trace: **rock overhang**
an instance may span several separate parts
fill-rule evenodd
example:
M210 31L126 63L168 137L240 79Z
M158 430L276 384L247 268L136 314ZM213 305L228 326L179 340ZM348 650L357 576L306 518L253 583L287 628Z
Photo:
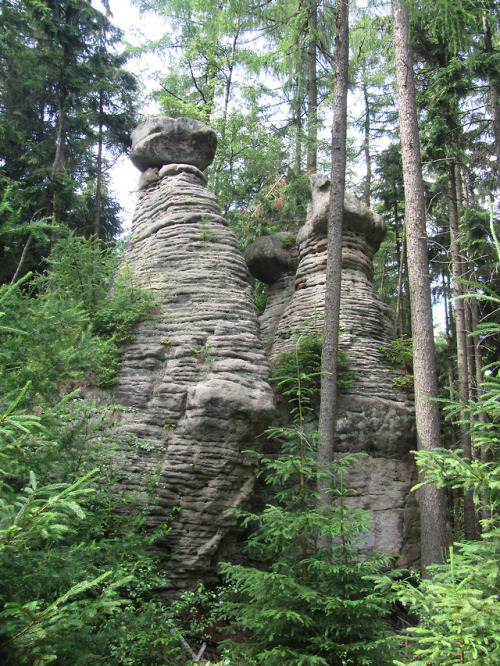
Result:
M133 164L142 172L154 168L159 168L171 164L182 164L191 165L203 171L213 162L217 145L217 137L215 131L202 122L191 118L173 118L166 116L158 116L148 119L139 125L132 133L132 145L130 153L130 158Z

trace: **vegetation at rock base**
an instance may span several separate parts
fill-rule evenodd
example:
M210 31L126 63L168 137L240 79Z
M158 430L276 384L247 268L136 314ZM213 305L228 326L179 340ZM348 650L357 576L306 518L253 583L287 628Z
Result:
M260 473L271 490L273 500L262 513L240 512L239 516L250 532L246 545L251 565L222 564L221 570L230 589L223 613L236 629L249 632L245 643L226 641L228 652L235 663L258 664L392 664L391 645L395 643L386 618L392 597L378 594L372 577L388 565L388 558L377 554L362 558L359 549L370 519L368 512L352 508L349 502L354 493L348 486L349 468L356 464L357 455L345 456L326 468L316 458L318 432L306 428L310 418L311 398L318 388L312 382L315 372L309 377L301 365L305 354L310 354L311 337L298 339L294 355L295 365L288 365L288 358L280 367L281 375L278 381L292 404L293 426L271 428L267 435L281 442L281 453L274 458L259 454ZM318 506L317 478L324 480L331 496L330 506ZM328 548L321 547L321 538L326 534L334 545Z
M404 335L391 341L390 348L382 350L387 360L388 366L401 373L393 379L395 385L410 391L413 389L413 357L412 340Z
M300 379L300 395L303 408L310 410L318 407L321 384L321 368L322 336L320 332L306 333L293 332L297 340L295 350L281 354L275 366L271 382L276 386L276 390L293 401L297 388L297 375ZM350 369L348 354L341 349L338 354L338 369L337 386L339 391L345 390L355 382L358 374Z

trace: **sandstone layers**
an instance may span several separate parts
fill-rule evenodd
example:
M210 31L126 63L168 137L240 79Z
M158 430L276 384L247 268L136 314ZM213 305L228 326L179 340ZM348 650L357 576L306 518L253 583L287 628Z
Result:
M134 341L124 350L118 383L113 391L116 402L131 409L123 413L119 427L121 445L119 466L124 472L121 490L139 493L150 527L170 524L170 531L157 546L169 556L165 560L169 589L182 589L203 576L215 561L222 542L236 522L230 510L244 505L252 492L255 475L254 462L244 451L257 447L257 439L269 423L274 407L272 392L268 382L269 371L259 332L259 325L246 266L235 237L220 213L214 194L207 189L203 171L214 157L216 140L214 132L198 121L162 117L149 120L134 132L131 159L142 171L131 239L126 258L135 279L155 292L160 304L152 317L140 323Z
M385 233L385 226L381 218L359 204L355 198L346 194L342 257L343 264L341 294L341 331L340 346L349 354L351 369L360 373L354 385L339 396L337 429L339 454L350 452L363 452L369 454L356 464L347 483L358 492L357 505L371 510L375 523L366 540L365 547L374 547L397 557L398 566L408 566L417 563L419 556L418 520L414 495L409 492L416 479L415 467L409 451L416 448L413 405L404 392L394 386L395 372L389 369L383 350L388 348L393 335L390 311L373 290L373 257ZM272 362L276 362L280 354L294 348L298 333L321 329L324 304L327 245L327 224L329 200L329 178L322 173L311 177L313 195L306 223L297 234L296 248L283 243L284 234L258 239L245 253L251 271L258 279L269 283L268 300L262 319L262 334Z

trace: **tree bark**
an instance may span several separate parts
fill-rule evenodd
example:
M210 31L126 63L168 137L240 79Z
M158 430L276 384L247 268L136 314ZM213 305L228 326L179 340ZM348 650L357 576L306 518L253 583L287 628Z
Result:
M407 255L409 278L413 348L417 446L419 450L431 451L440 445L440 424L438 403L432 400L438 396L433 331L432 310L425 214L424 190L421 164L412 53L409 36L409 20L406 0L392 0L392 9L396 66L396 75L405 196ZM446 507L444 490L433 485L425 485L420 488L418 495L421 519L421 542L422 568L425 576L429 565L443 562L447 545L446 530Z
M226 143L227 123L229 112L229 106L232 84L232 80L236 58L236 50L240 32L240 20L238 17L236 30L233 38L230 55L228 59L228 71L226 80L221 135L219 146L223 146L223 150L226 150ZM214 184L213 188L216 195L218 195L219 183L219 178L224 160L220 160L214 170Z
M302 142L303 138L302 125L302 99L300 86L300 82L295 93L295 120L296 130L295 153L295 169L297 176L302 172Z
M493 127L495 139L495 145L497 161L497 177L500 188L500 115L499 92L498 86L495 80L490 77L489 82L489 88L491 109L493 118ZM491 29L486 14L483 18L483 22L485 49L487 54L492 54L493 52Z
M314 174L317 170L317 7L316 0L312 0L310 7L309 26L309 38L307 51L308 65L308 123L307 146L307 171Z
M363 189L363 198L365 206L369 209L371 201L371 186L372 176L370 140L371 123L370 104L369 105L368 88L366 78L366 64L363 60L363 92L365 107L364 138L363 144L366 166L366 177Z
M401 337L406 334L405 326L405 322L403 304L403 279L405 270L404 269L404 260L406 253L406 234L403 226L402 233L402 239L398 254L398 267L399 265L398 284L396 311L396 326L399 336Z
M22 252L21 256L14 274L9 285L13 285L17 280L26 257L29 248L33 239L33 234L34 233L30 232Z
M324 465L329 465L334 461L335 443L335 429L337 405L337 360L340 312L342 253L342 236L344 205L346 160L347 108L349 41L349 0L337 0L336 5L335 67L334 86L334 111L332 135L332 164L329 215L328 224L328 242L322 359L321 394L319 424L319 442L318 461ZM331 499L323 482L319 482L320 506L330 505Z
M103 146L103 124L102 120L103 114L103 94L100 90L99 97L99 118L98 141L97 168L96 195L94 219L94 226L93 233L96 240L100 239L101 221L102 185Z
M452 261L454 304L456 328L457 360L458 388L464 406L469 402L469 382L466 314L466 303L463 297L464 293L462 281L465 277L464 265L459 246L459 227L455 162L450 159L448 165L448 189L449 207L450 245ZM477 538L475 511L472 492L464 492L464 534L467 539ZM466 459L472 460L471 441L467 424L465 422L466 410L462 408L460 422L460 446Z
M63 74L61 81L61 88L58 97L58 116L56 130L56 148L53 162L51 170L52 204L52 216L51 247L53 247L57 239L57 232L62 220L62 209L61 192L62 188L61 177L65 170L66 123L67 122L66 113L67 88L65 79Z

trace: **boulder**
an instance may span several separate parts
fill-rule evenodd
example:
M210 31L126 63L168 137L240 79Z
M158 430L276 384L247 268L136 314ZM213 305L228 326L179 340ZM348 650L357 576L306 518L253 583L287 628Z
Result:
M217 138L215 132L201 121L188 118L172 118L165 116L158 116L147 120L138 126L132 133L132 147L130 153L130 158L134 165L142 172L154 168L158 168L170 164L182 164L191 165L203 171L211 164L214 158L217 144Z

